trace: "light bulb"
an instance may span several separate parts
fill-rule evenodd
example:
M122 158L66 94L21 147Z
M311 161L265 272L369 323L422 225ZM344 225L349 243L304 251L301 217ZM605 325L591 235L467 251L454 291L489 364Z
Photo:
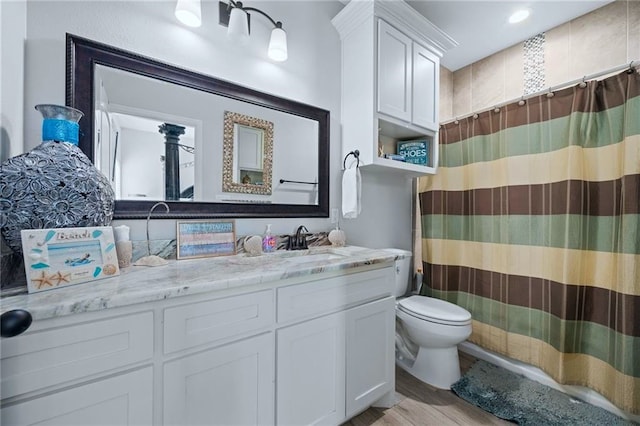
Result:
M201 7L200 0L178 0L175 11L175 15L178 20L184 24L190 27L201 27Z
M229 21L228 30L227 34L230 39L242 42L246 42L249 36L248 17L247 13L240 8L233 7L231 11Z
M280 62L287 60L288 56L287 43L287 39L286 32L279 26L272 30L268 50L268 55L272 60Z

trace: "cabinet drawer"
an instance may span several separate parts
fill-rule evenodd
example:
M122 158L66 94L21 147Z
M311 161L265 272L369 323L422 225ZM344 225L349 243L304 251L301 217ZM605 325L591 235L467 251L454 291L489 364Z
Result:
M278 288L278 322L283 323L312 317L391 295L395 284L393 269L388 268L340 276L287 287Z
M81 324L33 331L10 339L3 339L0 354L2 399L6 398L121 367L151 358L153 353L153 312L141 313Z
M140 370L57 392L2 408L0 416L0 423L8 425L133 425L152 425L153 389L153 377L152 366Z
M271 324L274 320L273 293L272 289L249 294L213 300L182 306L167 308L164 312L164 352L169 353L217 341L255 330L259 330Z

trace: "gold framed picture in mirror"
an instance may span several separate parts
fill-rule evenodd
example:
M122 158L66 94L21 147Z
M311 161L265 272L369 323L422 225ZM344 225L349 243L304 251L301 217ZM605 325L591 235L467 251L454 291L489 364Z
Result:
M224 115L223 136L223 192L228 192L263 195L271 195L272 191L273 134L275 126L270 121L238 113L225 111Z

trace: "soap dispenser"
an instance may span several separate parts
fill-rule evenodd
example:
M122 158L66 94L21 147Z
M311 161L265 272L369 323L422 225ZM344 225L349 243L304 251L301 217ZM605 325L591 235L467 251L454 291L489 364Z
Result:
M262 244L263 252L268 253L272 252L276 250L276 240L271 231L271 224L268 224L264 235L262 240Z

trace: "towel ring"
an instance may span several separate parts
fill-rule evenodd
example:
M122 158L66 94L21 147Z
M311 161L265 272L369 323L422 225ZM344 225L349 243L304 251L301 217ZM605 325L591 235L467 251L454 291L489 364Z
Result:
M349 156L352 155L356 158L357 162L356 168L360 167L359 166L359 156L360 154L359 150L355 150L350 152L345 156L345 157L343 161L343 169L346 169L346 161Z

